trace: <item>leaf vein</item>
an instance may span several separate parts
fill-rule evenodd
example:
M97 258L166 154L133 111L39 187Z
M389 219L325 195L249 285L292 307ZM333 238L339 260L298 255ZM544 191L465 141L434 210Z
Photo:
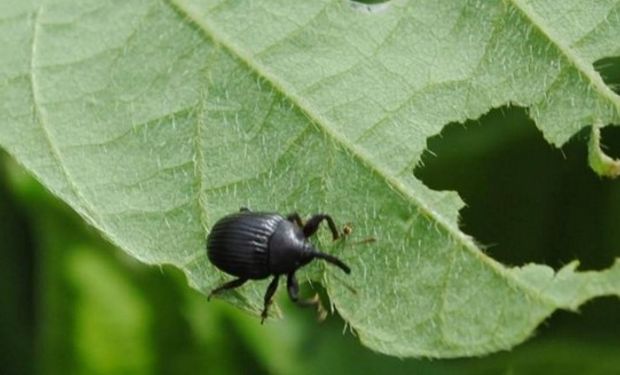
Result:
M46 123L43 110L40 106L40 100L38 90L35 61L35 57L37 53L39 28L39 20L43 10L42 4L31 16L32 28L32 35L30 55L30 86L33 104L32 113L34 122L39 125L46 143L55 162L58 166L70 189L82 205L75 208L81 212L88 221L94 225L98 224L102 230L104 225L101 221L97 219L95 212L91 205L85 198L76 184L71 174L66 167L63 161L60 151L56 145Z
M559 37L554 34L540 17L536 14L537 13L521 0L509 0L508 3L516 10L554 46L559 50L559 51L577 71L579 75L583 76L596 90L601 96L611 104L615 106L617 111L620 112L620 97L611 90L603 81L599 74L595 71L591 65L584 61L568 46L564 45Z

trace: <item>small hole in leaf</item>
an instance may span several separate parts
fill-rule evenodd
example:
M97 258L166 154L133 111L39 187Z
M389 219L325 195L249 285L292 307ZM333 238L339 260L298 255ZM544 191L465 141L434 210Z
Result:
M467 204L461 211L460 228L480 242L486 253L505 264L522 265L530 262L545 263L557 269L575 259L581 260L581 269L601 269L611 265L615 257L620 256L620 232L617 225L620 220L620 181L598 178L587 165L587 152L588 128L577 134L561 149L557 149L547 143L523 108L504 107L490 111L478 120L447 125L439 135L429 138L428 148L414 174L434 190L456 190ZM605 132L605 142L609 145L620 144L620 132Z
M611 57L598 60L594 64L594 68L598 71L601 76L603 80L612 90L618 94L620 94L620 57Z
M382 12L387 10L389 6L389 0L349 0L350 5L354 10L367 13L377 13Z
M355 4L362 5L372 5L384 3L387 3L391 0L350 0L350 2Z

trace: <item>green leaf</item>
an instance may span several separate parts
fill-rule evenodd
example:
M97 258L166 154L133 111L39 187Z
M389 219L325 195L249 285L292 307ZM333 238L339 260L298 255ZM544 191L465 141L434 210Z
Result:
M529 337L537 325L558 308L575 309L590 297L620 293L620 262L602 272L577 272L575 262L556 272L543 264L508 268L488 257L458 227L458 211L463 204L455 193L432 191L412 176L428 137L439 132L445 124L477 118L494 107L512 103L526 107L548 141L559 146L581 128L595 122L620 124L620 98L606 86L591 64L603 57L620 54L620 1L583 2L579 1L396 1L366 9L340 0L239 2L189 0L113 2L61 0L24 2L6 0L0 7L0 145L114 243L138 259L151 264L173 264L184 270L191 284L205 293L227 278L208 263L204 249L205 235L215 219L244 205L259 210L330 212L342 223L353 222L355 237L376 236L374 245L331 247L353 267L351 278L317 265L306 276L322 279L336 308L367 346L390 355L448 357L478 355L511 347ZM259 281L232 295L234 302L256 312L260 307L265 284Z

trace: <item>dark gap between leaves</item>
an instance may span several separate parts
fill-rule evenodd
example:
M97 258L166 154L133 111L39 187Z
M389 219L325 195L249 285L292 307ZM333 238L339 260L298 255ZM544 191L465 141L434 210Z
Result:
M579 308L579 314L570 311L562 310L556 310L554 313L539 329L541 333L548 337L561 338L565 338L577 341L602 342L618 343L618 337L620 337L620 319L610 319L610 317L617 317L620 313L620 305L616 296L605 296L589 300ZM618 354L620 354L620 345L618 345Z
M601 146L604 153L611 157L615 159L620 159L620 126L616 125L611 125L601 129Z
M609 267L620 254L620 231L616 228L620 218L620 181L599 178L587 165L587 143L589 130L585 129L577 134L561 149L557 149L546 142L523 108L503 107L491 111L477 120L447 125L439 135L429 138L420 164L413 173L433 190L456 190L467 204L460 212L461 217L460 226L463 231L471 235L480 243L487 254L508 265L521 265L532 262L547 264L557 269L577 258L581 263L580 269L601 269ZM620 145L620 131L611 128L603 133L606 145Z
M6 162L9 156L0 150L0 195L3 199L0 203L0 220L3 224L0 228L0 290L0 338L0 373L27 372L34 370L33 360L35 353L35 333L38 328L37 313L37 307L34 302L37 295L37 286L35 278L37 266L36 247L32 225L18 202L14 197L7 181Z

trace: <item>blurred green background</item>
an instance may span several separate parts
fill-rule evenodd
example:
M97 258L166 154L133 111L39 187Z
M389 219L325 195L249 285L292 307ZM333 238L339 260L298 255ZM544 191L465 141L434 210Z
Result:
M315 320L314 312L301 310L289 303L284 293L277 294L286 318L260 326L258 319L216 300L207 304L206 298L188 287L182 274L173 268L141 265L110 245L63 204L50 195L5 154L0 156L0 374L315 374L376 373L405 374L605 374L620 373L620 300L609 297L590 301L577 313L559 311L539 327L535 336L513 350L477 358L444 360L400 359L374 353L362 347L336 314L320 325ZM430 139L422 163L414 173L432 188L456 190L468 204L461 212L461 228L478 240L488 254L511 266L540 261L557 268L574 259L581 259L582 269L603 269L620 256L620 182L598 178L586 165L587 128L559 150L547 144L522 107L504 107L495 109L476 121L448 125L442 133ZM612 89L620 85L620 59L606 59L596 65ZM610 155L620 157L620 127L610 127L603 130L603 141Z

